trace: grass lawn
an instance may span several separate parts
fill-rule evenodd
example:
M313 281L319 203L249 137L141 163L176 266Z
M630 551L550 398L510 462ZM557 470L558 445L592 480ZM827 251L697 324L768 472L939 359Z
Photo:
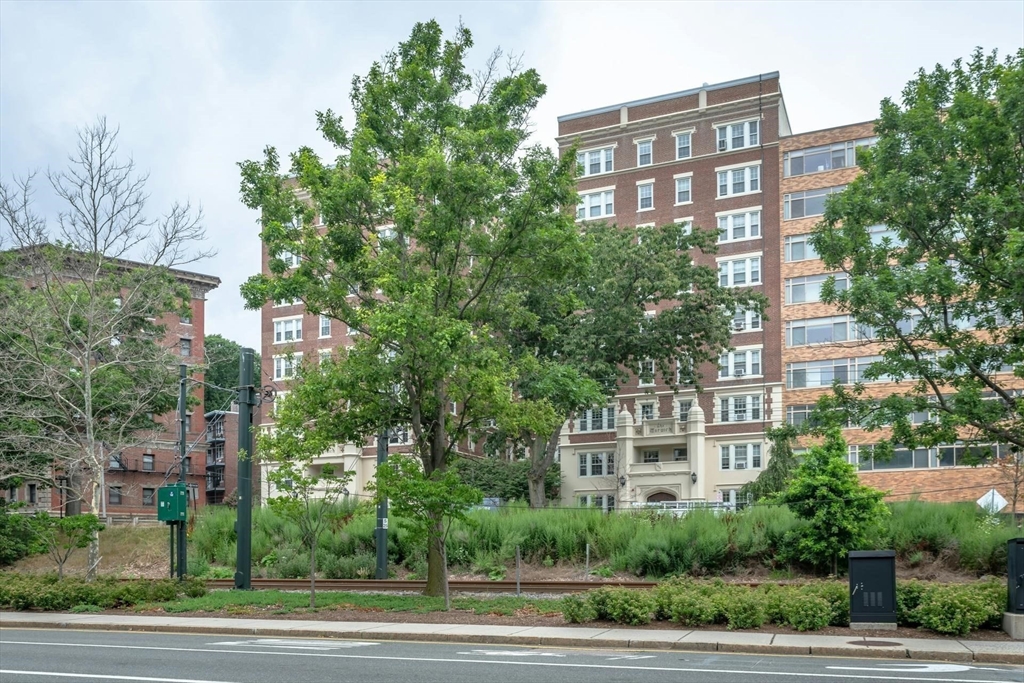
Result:
M168 613L197 612L246 612L256 609L265 610L274 608L274 614L308 610L309 592L262 590L257 591L212 591L201 598L186 598L170 602L148 603L136 606L135 611L148 611L160 609ZM359 593L328 591L317 591L317 609L347 609L374 612L404 612L421 614L444 611L444 600L440 597ZM557 614L562 612L562 600L558 598L528 598L506 597L484 598L452 597L452 609L470 611L480 615L490 614L509 616L526 609L538 614Z

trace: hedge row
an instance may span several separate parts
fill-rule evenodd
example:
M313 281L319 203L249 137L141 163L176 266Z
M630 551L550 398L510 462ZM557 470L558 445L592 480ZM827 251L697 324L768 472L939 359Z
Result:
M74 578L57 579L56 575L27 575L3 572L0 576L0 608L11 608L17 610L34 609L48 611L62 611L84 606L92 606L103 609L132 606L140 603L176 600L179 596L200 597L206 594L205 582L191 578L181 583L170 579L152 580L145 579L121 580L110 578L99 578L90 582Z
M816 582L798 586L763 585L757 588L726 584L720 580L705 582L682 577L663 583L652 591L617 588L603 588L563 599L563 615L567 622L576 623L604 620L636 626L656 620L671 621L689 627L721 624L730 629L753 629L769 623L788 626L800 631L817 630L830 626L848 626L850 621L848 587L844 582ZM914 627L921 626L943 634L965 635L980 628L998 628L1007 598L1005 585L995 581L963 584L933 584L913 580L897 582L897 619L899 625Z

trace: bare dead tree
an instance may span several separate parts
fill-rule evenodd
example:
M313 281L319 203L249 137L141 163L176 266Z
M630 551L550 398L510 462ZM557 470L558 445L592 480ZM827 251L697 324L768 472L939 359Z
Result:
M78 142L66 168L46 175L63 208L50 224L33 210L33 174L0 185L1 244L8 250L0 253L0 438L0 478L17 477L47 478L45 473L59 470L71 479L69 495L89 503L95 513L100 510L108 457L152 440L163 429L158 416L174 408L177 395L177 357L165 340L160 320L169 314L183 312L192 295L173 269L212 255L201 247L205 237L201 208L175 203L165 215L151 219L147 213L147 174L137 172L133 159L118 156L117 132L103 118L78 131ZM89 577L94 576L100 560L98 534L94 534L89 547Z

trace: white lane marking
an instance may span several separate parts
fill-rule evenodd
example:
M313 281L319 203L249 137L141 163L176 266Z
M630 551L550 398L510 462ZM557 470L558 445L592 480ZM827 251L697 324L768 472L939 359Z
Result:
M455 654L462 655L489 656L498 656L527 657L531 656L564 658L567 654L531 651L520 651L516 650L508 651L499 651L473 650L466 652L458 652Z
M107 674L103 675L56 672L24 671L16 670L0 669L0 674L7 674L29 676L40 676L94 679L134 681L152 683L231 683L223 681L211 681L207 680L128 676Z
M250 647L261 646L278 648L327 651L377 645L375 642L350 641L306 640L260 639L248 641L231 641L208 643L215 646L239 646Z
M608 657L606 661L627 660L634 660L649 659L654 658L654 656L646 655L619 655L621 656Z
M954 664L934 664L916 663L914 664L892 664L885 667L850 667L828 666L827 669L838 670L867 671L892 672L927 673L947 673L962 672L971 670L1004 671L1003 669Z
M626 666L620 665L518 660L509 661L441 658L384 656L274 651L261 652L250 650L235 650L198 648L96 644L79 643L0 640L1 644L64 647L187 652L193 654L205 652L251 656L255 654L298 657L315 657L383 661L405 661L438 663L497 664L544 667L601 669L635 671L651 671L693 673L708 673L813 678L878 680L877 676L851 674L742 670L641 666ZM1003 680L966 679L900 676L886 676L888 681L930 681L934 683L1007 683Z

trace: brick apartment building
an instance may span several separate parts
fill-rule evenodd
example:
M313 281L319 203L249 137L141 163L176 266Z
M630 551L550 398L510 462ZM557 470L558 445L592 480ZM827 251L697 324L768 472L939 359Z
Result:
M156 488L178 479L178 418L176 412L156 417L159 428L145 445L122 452L106 454L108 460L104 475L104 491L101 509L95 512L110 523L156 520ZM205 296L220 285L220 278L181 270L172 270L179 281L190 289L191 297L191 316L169 314L157 322L165 327L165 344L176 349L183 363L190 365L203 364L205 356ZM194 490L194 506L198 508L209 501L205 495L207 474L203 454L206 448L206 424L202 402L202 386L196 385L193 391L194 405L186 417L187 453L185 460L186 480ZM56 471L54 487L45 486L42 482L25 482L21 486L8 488L5 495L9 501L25 503L22 512L46 510L54 514L70 513L79 509L74 497L68 495L66 480ZM81 512L89 511L87 501L81 503ZM192 378L202 380L202 374L197 372Z
M829 391L834 380L847 385L864 381L863 373L882 351L880 345L871 341L871 331L859 327L833 306L820 302L821 284L832 275L841 288L844 274L827 272L808 241L809 233L822 216L827 195L841 190L859 174L856 158L857 151L874 143L874 122L863 122L785 137L781 141L781 236L783 292L781 314L786 329L782 349L786 385L784 395L787 422L798 426L808 418L818 398ZM851 464L857 464L863 483L891 492L893 500L919 494L922 498L941 501L974 501L994 486L1008 497L1009 491L994 468L964 466L961 460L964 446L958 445L927 449L897 449L890 460L873 459L867 447L877 442L881 435L853 427L844 430ZM879 398L909 387L882 381L867 384L867 395ZM896 233L879 224L870 229L872 241L879 243L886 238L897 239ZM917 424L930 418L923 412L912 417Z
M779 309L780 282L779 219L775 206L779 199L779 140L791 132L777 72L558 117L560 153L576 144L580 166L578 221L610 220L625 228L674 222L720 229L719 253L699 256L698 261L718 268L723 286L753 288L769 297L771 312ZM677 395L659 379L633 380L602 410L589 411L564 428L560 446L563 505L596 505L607 508L637 504L700 500L736 502L739 487L756 477L766 463L765 429L782 421L781 319L774 313L767 320L749 311L734 320L733 351L723 357L722 367L703 366L703 393L685 387Z

